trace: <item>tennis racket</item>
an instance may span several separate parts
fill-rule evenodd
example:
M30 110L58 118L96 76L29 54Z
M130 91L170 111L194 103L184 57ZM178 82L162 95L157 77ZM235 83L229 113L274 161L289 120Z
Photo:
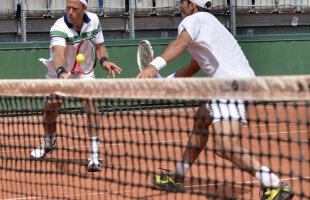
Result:
M76 56L78 55L80 54L84 54L85 58L84 62L80 63L75 59L74 65L71 71L68 76L70 77L75 74L78 73L85 74L89 74L94 71L96 64L97 59L97 55L96 48L94 44L91 40L86 39L81 41L77 48Z
M153 49L150 42L147 40L142 40L139 45L138 48L137 57L137 61L139 68L140 71L144 70L154 58L154 54ZM156 75L157 78L162 78L162 77L158 72Z

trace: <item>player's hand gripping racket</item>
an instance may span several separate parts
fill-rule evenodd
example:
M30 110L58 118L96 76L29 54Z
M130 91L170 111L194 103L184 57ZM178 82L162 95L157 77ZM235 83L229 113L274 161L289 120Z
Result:
M89 74L94 71L96 64L97 59L97 55L96 48L94 44L91 40L85 40L81 41L77 48L76 56L80 55L78 54L82 54L85 56L85 60L82 62L77 60L77 57L75 57L75 60L74 65L71 71L68 76L69 77L70 77L74 74L78 73L85 74Z
M147 40L142 40L139 45L138 48L137 57L137 61L139 68L140 71L143 71L149 64L154 58L154 54L153 49L149 41ZM157 78L162 78L162 77L158 72L156 75Z

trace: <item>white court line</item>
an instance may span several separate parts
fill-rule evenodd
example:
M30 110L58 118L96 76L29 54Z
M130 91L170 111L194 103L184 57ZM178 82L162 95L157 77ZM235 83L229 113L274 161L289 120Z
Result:
M58 196L54 198L69 197L79 197L86 196L101 195L108 193L106 192L101 192L99 193L89 193L76 195L72 195L66 194L68 195ZM22 198L6 199L1 199L4 200L22 200L35 199L44 198L42 197L24 197L26 198ZM131 192L135 192L137 190L126 190L128 191L118 192L111 192L111 194L119 194Z
M0 199L3 200L23 200L36 199L41 199L44 197L21 197L23 198L18 198L4 199Z
M8 142L13 142L20 141L18 142L33 141L40 140L40 138L38 138L34 139L20 140L15 139L13 140L8 140ZM72 137L68 137L70 138L74 138L87 139L90 137L86 136L74 136ZM109 133L107 133L102 135L106 136L110 136L111 134ZM132 133L124 133L121 135L131 135ZM136 132L136 133L133 134L136 134L142 134L142 132Z
M64 197L71 197L75 196L73 197L88 196L97 195L106 194L107 192L102 192L98 193L89 193L77 195L64 195ZM120 194L132 192L134 192L137 190L125 190L127 191L119 192L111 192L112 195L113 194ZM110 192L108 192L108 193L110 194Z
M99 193L88 193L76 195L72 195L66 194L68 195L58 196L54 198L69 197L80 197L85 196L102 195L108 193L106 192L101 192ZM44 197L24 197L23 198L19 198L3 199L0 200L22 200L37 199L41 199ZM132 192L134 192L137 190L126 190L128 191L116 192L111 192L112 195L113 194L120 194ZM108 192L109 193L110 195L110 192Z

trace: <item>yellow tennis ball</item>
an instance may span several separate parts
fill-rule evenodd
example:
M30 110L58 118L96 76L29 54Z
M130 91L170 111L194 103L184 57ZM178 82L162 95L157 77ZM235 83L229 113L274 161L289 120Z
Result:
M83 63L85 59L85 55L83 54L78 54L76 57L77 62L82 63Z

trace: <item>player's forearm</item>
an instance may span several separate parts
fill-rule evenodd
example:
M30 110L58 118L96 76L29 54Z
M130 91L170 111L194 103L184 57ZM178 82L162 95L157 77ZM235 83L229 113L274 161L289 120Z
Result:
M62 46L54 46L53 49L53 56L55 68L56 72L57 70L57 69L61 67L65 67L65 59L64 52L65 48Z
M175 73L175 77L189 77L193 76L196 72L195 72L189 67L188 66L190 65L188 65L182 68L178 71Z
M191 41L191 38L187 31L183 31L176 40L175 40L168 45L168 46L161 55L162 58L168 63L172 61L185 52L187 48Z
M195 60L192 59L190 63L182 68L178 71L175 73L174 77L191 77L197 73L200 69L199 65L198 64Z
M182 68L178 71L176 72L174 77L191 77L193 75L188 67L184 67Z
M175 40L169 44L162 54L154 59L149 65L151 65L156 68L157 71L159 71L169 63L185 52L191 41L191 36L186 32L188 31L183 31L176 40Z
M168 46L161 55L162 58L168 63L172 61L182 54L183 53L184 53L187 47L187 44L180 41L175 40L170 44Z
M97 59L102 67L103 67L105 62L108 61L109 61L108 55L108 51L107 50L103 44L96 44L97 54Z
M97 60L101 61L99 60L104 57L108 58L108 52L104 45L102 44L96 44L97 54Z
M61 67L65 67L65 59L63 55L56 55L58 54L54 55L54 59L55 69L57 72L57 69Z

